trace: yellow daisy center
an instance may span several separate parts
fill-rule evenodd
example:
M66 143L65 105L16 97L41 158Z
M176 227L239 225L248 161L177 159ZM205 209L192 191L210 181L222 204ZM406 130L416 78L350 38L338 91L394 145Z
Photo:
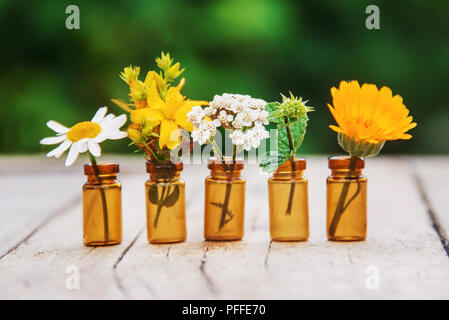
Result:
M67 134L67 137L70 141L75 142L86 138L90 138L91 139L96 137L101 131L101 127L99 124L88 121L84 121L77 124L72 127Z

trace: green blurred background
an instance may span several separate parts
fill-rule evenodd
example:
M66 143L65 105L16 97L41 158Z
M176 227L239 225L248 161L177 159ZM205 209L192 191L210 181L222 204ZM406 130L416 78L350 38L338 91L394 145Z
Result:
M329 0L307 1L230 0L226 1L66 1L4 1L0 3L1 60L0 85L1 100L0 117L0 153L29 153L49 151L50 147L39 145L39 139L53 134L44 124L51 118L68 126L91 118L99 106L108 105L116 115L122 112L110 102L111 98L127 99L127 87L117 74L128 64L140 65L144 74L155 67L154 59L162 50L170 52L186 69L187 83L182 93L193 99L211 100L213 96L224 92L249 94L269 101L279 100L279 93L291 91L310 100L309 104L317 110L310 115L309 129L301 153L340 153L335 134L328 127L333 121L325 103L331 102L330 89L342 80L355 80L389 86L395 94L400 94L419 126L412 130L413 140L387 143L383 153L449 153L449 119L449 1L341 1ZM72 3L80 7L80 30L65 29L66 7ZM365 9L370 3L380 7L380 30L367 30ZM130 152L125 139L117 142L108 142L102 145L105 151Z

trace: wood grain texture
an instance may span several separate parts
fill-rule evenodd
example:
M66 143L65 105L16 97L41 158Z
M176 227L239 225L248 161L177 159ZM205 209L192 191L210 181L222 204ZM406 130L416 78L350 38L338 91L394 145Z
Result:
M82 246L81 187L85 180L80 163L66 170L60 160L49 160L36 157L0 157L0 191L2 203L0 233L0 299L27 299L32 298L55 299L226 299L368 299L449 298L449 260L428 210L430 203L442 230L447 231L449 227L447 194L449 177L449 158L395 157L381 157L367 160L365 173L368 178L368 238L366 242L343 243L327 242L325 234L325 179L329 173L326 157L309 157L306 175L309 180L310 238L308 242L278 243L270 241L268 227L267 174L263 175L255 165L247 165L242 173L247 182L245 237L241 242L204 242L202 236L203 230L204 179L209 172L204 165L186 165L182 175L186 183L188 240L183 244L149 245L146 239L145 205L143 184L147 177L142 159L137 157L109 156L107 160L113 159L121 163L119 178L123 185L123 243L118 246L99 248L86 248ZM67 266L76 266L80 273L80 290L66 289ZM379 288L369 286L377 273L379 281ZM427 194L428 201L423 201L422 191Z
M445 248L449 257L449 198L448 194L449 188L449 159L446 157L421 157L414 159L413 164L416 169L414 173L415 177L415 181L421 194L422 199L426 206L434 228L440 237L440 240Z

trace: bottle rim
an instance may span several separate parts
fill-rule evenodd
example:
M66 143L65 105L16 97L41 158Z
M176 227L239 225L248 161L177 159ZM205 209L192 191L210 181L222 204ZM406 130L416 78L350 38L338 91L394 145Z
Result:
M306 163L306 159L303 157L295 157L293 161L293 163L294 161L295 171L300 171L305 170L307 166ZM276 172L291 172L291 168L292 170L291 164L292 160L287 159L282 165L277 168Z
M230 157L225 157L221 160L215 157L210 157L207 162L207 165L208 169L213 170L219 170L228 171L223 168L223 164L224 164L229 167L228 168L232 165L233 165L233 170L242 170L244 167L244 160L240 158L238 158L233 162L232 158Z
M95 166L91 164L85 164L84 167L84 174L87 175L95 175L99 174L102 175L115 174L119 173L119 164L114 162L102 162L100 163L99 163Z
M365 158L360 157L340 156L330 156L328 159L328 165L330 169L338 170L339 169L350 169L351 165L351 161L355 161L353 164L354 168L352 169L357 169L359 170L364 168L365 166Z
M182 171L183 169L183 163L181 162L176 163L170 162L165 162L161 163L157 162L147 161L146 164L146 169L147 173L154 173L169 172Z

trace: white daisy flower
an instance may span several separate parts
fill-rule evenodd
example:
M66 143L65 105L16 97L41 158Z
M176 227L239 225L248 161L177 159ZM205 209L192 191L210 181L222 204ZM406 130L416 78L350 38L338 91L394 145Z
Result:
M101 149L99 144L109 139L114 140L125 138L127 133L119 130L127 120L125 115L121 115L116 117L112 114L106 115L107 111L107 107L102 107L95 114L91 121L86 121L78 123L70 128L64 126L55 121L50 121L46 124L49 128L56 132L56 136L42 139L40 143L46 145L52 145L60 143L58 147L48 153L46 157L54 157L59 158L66 150L70 148L68 155L65 162L66 167L72 165L75 161L80 153L88 151L95 157L101 156Z

